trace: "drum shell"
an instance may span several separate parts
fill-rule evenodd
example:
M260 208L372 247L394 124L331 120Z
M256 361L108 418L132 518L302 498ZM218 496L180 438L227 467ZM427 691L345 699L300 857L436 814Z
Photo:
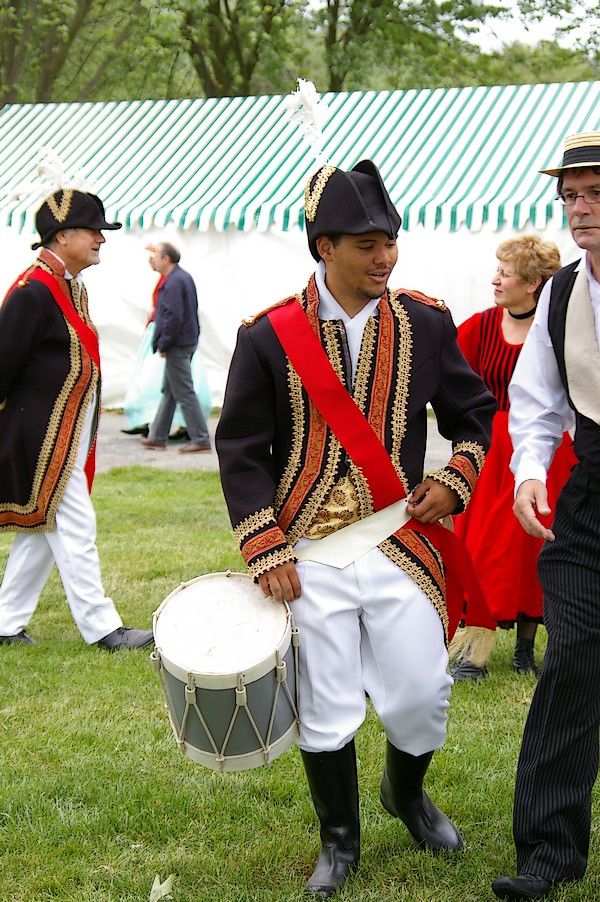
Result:
M244 710L240 710L227 742L226 753L221 759L216 755L206 731L194 708L190 708L183 733L181 729L185 708L185 683L169 672L167 662L163 671L163 686L168 701L169 717L174 734L184 754L192 760L216 770L231 771L250 769L270 762L292 745L298 734L296 716L285 692L280 691L277 699L267 755L263 752L250 722ZM210 725L210 730L218 749L222 747L236 705L235 688L211 689L194 686L196 705ZM248 707L262 736L267 735L273 699L277 688L277 672L272 669L263 676L245 685ZM283 658L286 666L287 683L292 699L296 698L296 678L293 649L291 644Z
M298 636L289 607L284 605L286 614L285 627L272 653L238 673L207 673L195 670L188 670L171 660L159 643L151 655L151 660L160 677L167 704L169 719L176 741L185 756L212 769L224 772L249 769L269 763L293 744L298 734L297 694L298 690ZM168 596L154 614L155 631L161 613L171 598L190 585L212 577L248 577L244 574L208 574L181 586ZM239 695L246 704L238 705Z

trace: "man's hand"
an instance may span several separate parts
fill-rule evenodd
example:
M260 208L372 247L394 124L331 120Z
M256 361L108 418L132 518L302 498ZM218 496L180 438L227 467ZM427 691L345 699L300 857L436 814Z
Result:
M284 601L291 602L301 596L301 589L300 582L296 567L292 561L279 565L267 571L259 577L258 583L265 596L272 597L276 601L280 603Z
M414 489L408 499L407 510L408 514L419 522L426 523L436 522L455 511L459 505L460 499L455 491L433 479L428 477Z
M551 512L548 502L546 485L539 480L531 479L525 481L519 485L513 509L521 525L529 535L549 541L554 541L555 537L552 531L544 526L538 518L537 514L548 516Z

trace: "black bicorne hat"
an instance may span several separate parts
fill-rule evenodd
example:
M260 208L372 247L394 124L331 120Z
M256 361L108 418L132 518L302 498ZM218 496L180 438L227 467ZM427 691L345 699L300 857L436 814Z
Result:
M106 221L104 207L101 201L96 195L65 187L54 192L46 198L36 214L35 221L41 240L32 244L32 249L37 249L43 245L58 232L64 229L75 228L86 228L96 230L116 230L122 227L119 222L110 223Z
M316 238L326 234L361 234L372 231L381 231L391 239L396 239L401 223L401 218L390 198L375 164L369 160L363 160L347 172L330 165L323 166L311 178L305 189L305 218L309 247L312 255L317 261L321 258L316 247Z

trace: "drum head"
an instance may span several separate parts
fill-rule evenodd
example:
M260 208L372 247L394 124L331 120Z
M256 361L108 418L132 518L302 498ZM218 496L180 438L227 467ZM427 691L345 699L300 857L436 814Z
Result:
M167 597L155 614L154 623L155 643L161 654L178 668L189 673L209 675L233 674L250 669L273 654L273 650L281 645L288 626L288 607L262 595L262 590L244 573L214 573L199 577L180 587Z

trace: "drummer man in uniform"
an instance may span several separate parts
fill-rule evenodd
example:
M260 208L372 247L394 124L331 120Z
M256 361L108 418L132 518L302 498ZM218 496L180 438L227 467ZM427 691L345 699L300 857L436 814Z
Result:
M323 166L307 184L305 209L309 248L318 266L304 291L246 322L239 330L217 435L222 484L232 524L247 566L266 596L290 602L300 633L300 749L320 827L322 850L307 890L322 897L332 895L359 863L359 806L354 735L365 717L367 692L387 734L386 767L380 787L384 809L404 822L420 848L460 850L463 842L456 828L423 791L423 781L434 751L444 744L451 680L447 672L447 619L445 563L429 535L448 534L436 521L464 509L485 459L495 402L458 350L455 327L446 306L415 291L388 291L387 283L398 256L396 240L401 221L374 163L364 160L349 171ZM385 504L386 485L377 485L380 465L387 466L401 493L409 493L407 512L423 529L406 529L397 518L375 540L362 534L374 511ZM423 479L428 403L435 409L441 434L452 442L453 453L446 466ZM342 528L361 523L355 557L343 567L319 560L321 547ZM339 440L345 424L336 420L337 399L331 402L322 386L334 374L333 394L339 389L360 420L359 438ZM289 350L301 327L308 330L295 351ZM308 386L315 372L317 385Z

